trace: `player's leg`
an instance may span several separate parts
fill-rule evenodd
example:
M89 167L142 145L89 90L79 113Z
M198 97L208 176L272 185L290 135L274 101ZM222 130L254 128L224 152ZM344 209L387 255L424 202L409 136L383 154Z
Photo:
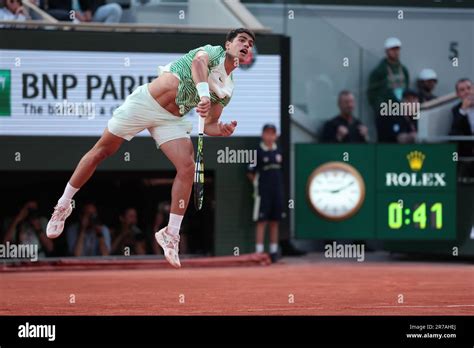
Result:
M180 267L179 256L178 258L180 236L179 235L180 226L189 202L190 196L192 189L194 174L194 150L192 142L188 137L184 137L168 141L160 145L160 148L175 167L177 172L172 186L170 216L167 227L157 232L155 236L159 244L163 247L166 259L175 267Z
M103 134L91 150L88 151L82 158L76 168L69 182L73 187L79 189L88 181L96 169L97 166L104 160L115 153L121 146L125 139L122 138L113 134L106 128Z
M72 176L67 184L62 197L59 199L52 216L47 226L47 236L50 238L57 238L62 232L64 227L64 223L67 217L71 214L72 208L71 201L75 193L87 182L94 172L97 166L105 159L116 152L123 142L124 139L113 134L106 128L103 134L93 148L84 155L78 164Z
M189 201L193 183L195 166L194 157L194 149L191 139L187 138L180 138L172 140L160 145L160 148L166 156L173 164L177 172L173 184L171 201L170 214L175 214L183 216L187 208Z
M52 217L49 222L47 228L47 236L54 239L60 235L64 227L65 220L70 214L72 210L71 201L75 193L89 180L99 163L109 156L115 153L122 144L124 140L130 140L138 133L152 124L155 111L150 102L146 93L147 89L147 85L143 85L136 88L134 92L126 98L125 102L118 108L114 111L113 116L108 122L107 127L99 140L89 152L85 154L79 163L66 187L63 195L59 200Z

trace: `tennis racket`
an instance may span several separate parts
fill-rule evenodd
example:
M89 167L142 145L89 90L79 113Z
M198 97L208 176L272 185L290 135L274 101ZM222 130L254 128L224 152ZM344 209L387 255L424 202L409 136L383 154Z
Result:
M203 138L205 118L198 115L199 121L198 137L198 141L196 157L195 165L194 184L194 204L197 211L201 210L203 204L204 192L204 172L203 149Z

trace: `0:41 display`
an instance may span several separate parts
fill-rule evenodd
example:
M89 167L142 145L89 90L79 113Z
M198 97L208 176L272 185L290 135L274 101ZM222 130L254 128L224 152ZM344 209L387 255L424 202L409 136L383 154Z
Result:
M409 225L412 223L417 224L417 228L424 229L427 227L427 203L422 203L416 204L414 210L409 208L405 208L398 202L391 202L388 207L388 226L392 229L399 229L405 225ZM431 214L431 227L435 229L442 229L443 225L443 219L442 212L443 206L441 202L436 202L429 207L429 211Z

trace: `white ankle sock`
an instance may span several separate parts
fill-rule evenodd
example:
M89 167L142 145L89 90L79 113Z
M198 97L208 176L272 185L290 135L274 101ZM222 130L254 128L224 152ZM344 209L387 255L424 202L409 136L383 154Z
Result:
M262 244L256 244L256 253L263 253L264 251L264 245Z
M175 235L179 235L180 227L184 216L179 215L171 213L170 214L167 232L170 234Z
M278 244L276 243L270 243L269 249L270 253L277 253L278 251Z
M66 205L70 204L71 201L75 193L77 193L79 189L72 186L68 182L62 196L58 201L59 205L65 206Z

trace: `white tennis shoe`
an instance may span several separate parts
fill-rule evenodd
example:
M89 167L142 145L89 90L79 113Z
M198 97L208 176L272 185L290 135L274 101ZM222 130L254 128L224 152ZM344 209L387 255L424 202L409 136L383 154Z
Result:
M53 239L59 237L64 229L64 225L65 221L72 211L72 204L68 204L67 206L56 205L53 212L52 216L47 225L46 232L47 237Z
M176 268L180 268L181 266L178 254L179 252L179 243L180 239L179 235L176 236L166 233L167 227L164 227L159 231L155 233L155 238L159 245L163 248L165 257L172 266Z

